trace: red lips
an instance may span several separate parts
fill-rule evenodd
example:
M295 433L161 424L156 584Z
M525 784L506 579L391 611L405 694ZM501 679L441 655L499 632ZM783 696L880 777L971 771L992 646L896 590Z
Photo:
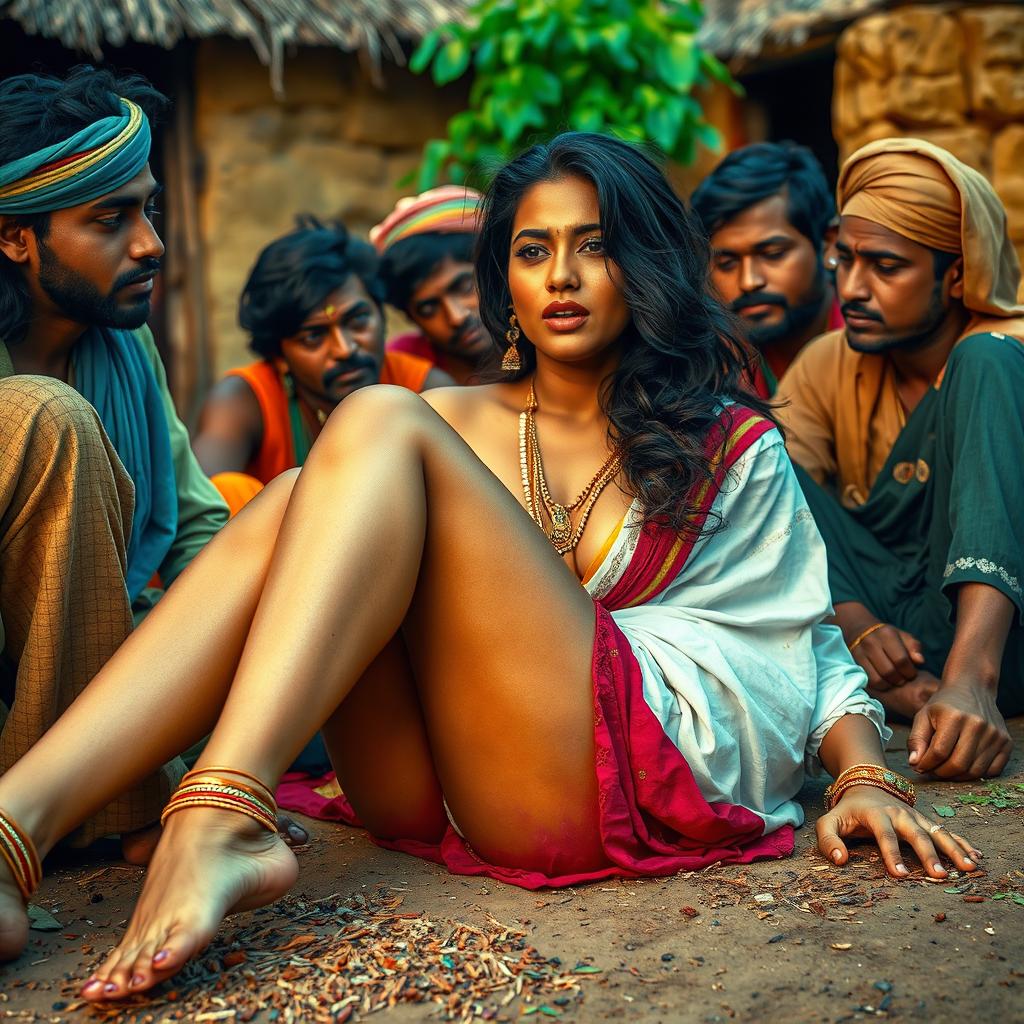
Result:
M590 311L578 303L571 301L553 301L544 310L542 314L544 319L560 314L563 316L588 316Z

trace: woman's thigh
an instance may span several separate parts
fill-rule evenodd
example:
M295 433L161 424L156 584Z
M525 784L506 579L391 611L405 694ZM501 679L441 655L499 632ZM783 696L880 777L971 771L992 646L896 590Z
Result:
M321 731L342 789L363 825L377 837L389 839L409 838L434 843L442 838L447 822L416 687L402 639L397 635L373 662Z
M484 856L498 863L526 867L549 867L544 851L553 847L567 851L560 868L566 871L605 863L599 837L596 775L594 761L594 711L591 667L595 619L593 601L519 503L446 424L440 423L436 444L426 447L424 463L428 503L426 535L419 579L403 630L417 685L436 771L453 816L471 844Z

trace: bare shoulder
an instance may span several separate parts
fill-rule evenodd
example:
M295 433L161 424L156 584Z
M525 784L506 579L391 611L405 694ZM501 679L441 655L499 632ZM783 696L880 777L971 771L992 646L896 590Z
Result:
M496 383L481 385L445 387L432 389L420 395L449 425L464 437L479 430L486 430L488 426L507 419L512 414L517 415L521 411L522 400L518 393L521 389L521 384Z

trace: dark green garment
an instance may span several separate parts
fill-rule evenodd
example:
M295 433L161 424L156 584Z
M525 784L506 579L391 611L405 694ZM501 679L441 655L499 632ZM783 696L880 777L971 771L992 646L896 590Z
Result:
M801 470L797 473L827 547L832 602L859 601L881 619L908 631L922 642L928 670L940 676L954 636L956 587L974 581L995 587L1014 603L1018 613L1010 630L1002 668L999 703L1005 714L1024 712L1024 344L1012 337L986 333L967 337L953 349L940 388L930 390L909 417L864 505L848 511Z

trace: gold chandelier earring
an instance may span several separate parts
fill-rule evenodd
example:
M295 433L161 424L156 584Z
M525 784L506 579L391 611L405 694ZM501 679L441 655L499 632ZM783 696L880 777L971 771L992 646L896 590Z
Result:
M509 315L509 328L505 335L508 346L503 356L501 366L503 373L515 373L520 371L522 366L517 345L521 334L516 316L514 312Z

